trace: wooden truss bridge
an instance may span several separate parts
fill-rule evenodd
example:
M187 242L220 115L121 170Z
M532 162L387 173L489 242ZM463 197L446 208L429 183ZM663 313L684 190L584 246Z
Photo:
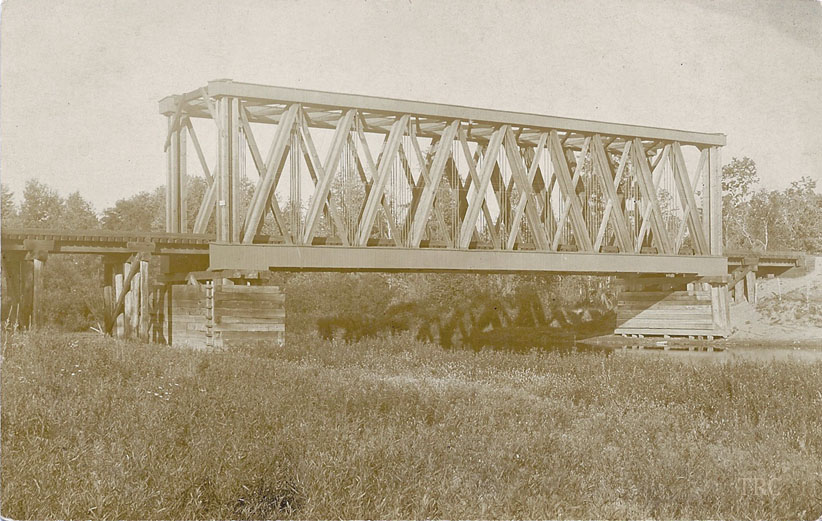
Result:
M627 288L637 294L622 331L685 335L690 331L721 335L727 333L728 283L737 283L722 250L720 155L724 135L278 87L217 80L191 92L162 99L159 105L169 124L164 146L167 155L166 234L148 236L63 234L51 236L3 231L3 252L19 252L35 262L47 252L131 254L119 271L127 288L136 271L134 255L164 255L164 281L169 284L195 277L218 280L221 273L258 273L272 270L542 272L618 275L628 278ZM689 304L708 301L707 312L676 327L679 308L667 302L674 296ZM204 191L193 193L192 176L202 176ZM743 280L756 264L743 255ZM122 312L121 298L112 297L113 317ZM795 265L796 257L783 262L785 268Z

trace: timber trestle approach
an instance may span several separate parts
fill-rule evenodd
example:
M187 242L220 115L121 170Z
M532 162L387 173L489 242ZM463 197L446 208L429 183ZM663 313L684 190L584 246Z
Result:
M346 94L276 87L218 80L190 92L165 98L158 105L169 122L164 145L167 156L166 234L47 236L3 230L3 258L29 260L36 281L47 253L97 253L113 259L105 281L112 280L112 322L129 303L118 284L132 285L150 254L164 256L162 283L202 282L211 288L202 292L203 316L213 312L208 300L223 291L216 284L233 272L244 285L265 283L260 274L278 270L528 273L570 273L624 276L626 292L655 293L662 301L682 290L693 317L659 334L688 334L689 330L727 335L728 284L753 272L746 257L730 276L722 248L721 147L726 143L723 135ZM636 298L650 305L625 305L623 332L633 324L671 323L686 308ZM202 174L195 188L192 176Z
M188 266L208 266L208 243L214 239L206 235L126 232L113 232L97 230L75 231L53 231L37 229L2 229L2 264L5 278L9 309L6 315L10 321L26 327L37 327L43 323L43 299L45 263L51 254L80 254L101 256L104 264L105 322L102 326L106 332L122 337L150 338L156 317L152 317L152 299L158 299L159 288L150 286L149 268L152 255L162 256L165 266L182 263Z
M196 347L221 347L235 342L261 339L282 342L284 331L284 296L279 288L270 284L270 272L261 273L244 270L208 271L209 246L215 236L200 234L113 232L99 230L77 231L53 231L37 229L2 229L2 253L6 310L4 314L10 322L25 327L42 326L45 282L44 272L48 256L58 254L101 255L104 267L103 291L105 302L103 331L121 338L136 338ZM151 258L159 258L160 275L150 276Z

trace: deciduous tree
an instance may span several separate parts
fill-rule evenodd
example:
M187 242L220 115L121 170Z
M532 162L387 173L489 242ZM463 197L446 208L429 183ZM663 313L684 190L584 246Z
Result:
M17 207L14 201L14 195L7 185L3 184L0 187L2 191L2 206L0 209L0 218L3 226L14 226L18 225L18 214Z
M57 228L60 224L64 202L57 192L53 189L35 179L31 179L26 182L23 194L23 200L19 211L20 224L27 227L48 228Z
M165 230L165 192L163 187L159 187L151 192L140 192L128 198L118 200L113 207L108 208L103 211L102 222L103 228L110 230L151 232Z

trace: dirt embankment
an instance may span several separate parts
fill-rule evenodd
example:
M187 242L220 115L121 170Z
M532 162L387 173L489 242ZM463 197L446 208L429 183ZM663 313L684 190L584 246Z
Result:
M785 278L757 279L757 290L758 298L756 304L748 303L732 304L731 312L732 339L744 340L775 341L817 341L822 348L822 257L816 257L814 269L806 275L794 278Z

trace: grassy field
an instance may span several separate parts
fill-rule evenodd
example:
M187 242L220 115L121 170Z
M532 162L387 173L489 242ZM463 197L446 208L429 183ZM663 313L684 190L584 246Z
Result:
M697 363L653 356L449 351L403 338L346 344L325 342L311 337L292 338L285 348L263 346L209 354L80 335L18 334L3 337L2 381L2 516L24 519L387 518L721 518L816 519L822 511L822 363L769 362Z

